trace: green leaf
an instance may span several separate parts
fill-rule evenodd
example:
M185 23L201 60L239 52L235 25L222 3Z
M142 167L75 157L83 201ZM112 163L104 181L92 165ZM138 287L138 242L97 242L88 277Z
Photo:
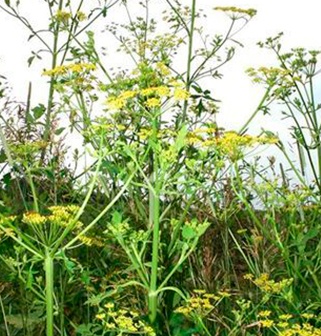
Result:
M175 148L178 153L186 144L186 139L187 131L187 126L185 125L179 130L177 138L175 142Z
M28 65L29 68L32 64L35 58L35 56L30 56L27 61Z
M112 224L115 225L120 224L122 221L122 215L117 211L116 210L113 214L112 219Z
M45 112L46 111L46 107L42 104L39 104L39 105L35 107L32 109L33 115L35 119L36 120L42 117L42 116Z
M6 187L9 187L11 183L12 179L11 178L11 173L8 173L3 176L2 180Z
M86 285L90 285L91 280L90 276L90 272L88 271L84 271L83 273L82 271L81 277L81 281Z
M56 135L60 135L65 129L66 128L63 127L59 128L54 132L55 134Z
M2 163L6 162L7 158L7 157L4 150L2 148L0 151L0 163Z
M203 92L200 86L198 85L194 85L196 84L192 85L192 87L196 92L200 94L203 93Z
M182 235L184 239L189 240L195 238L197 236L197 232L192 227L185 225L182 229Z
M34 278L33 274L37 272L33 272L31 268L30 270L29 268L28 273L26 285L27 290L28 289L32 288L34 282Z

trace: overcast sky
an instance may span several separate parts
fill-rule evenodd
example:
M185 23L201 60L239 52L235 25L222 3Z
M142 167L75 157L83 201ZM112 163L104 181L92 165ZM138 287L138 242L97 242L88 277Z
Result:
M262 93L258 87L254 86L244 72L250 66L268 65L274 61L272 55L256 47L257 42L282 31L284 35L283 39L285 50L291 47L303 46L314 49L321 49L320 30L321 32L320 6L318 0L307 0L303 2L298 0L224 0L218 1L198 0L199 7L205 7L207 11L216 6L234 6L246 8L250 7L258 9L258 14L240 34L239 39L244 45L244 49L239 49L235 59L223 69L224 79L220 82L209 84L215 96L223 101L220 114L218 118L220 124L229 129L238 129L256 107ZM27 84L29 80L39 78L41 71L37 65L28 70L27 60L33 47L26 41L29 34L21 24L1 11L0 12L0 74L5 75L8 79L13 88L13 92L19 99L23 99L27 93ZM27 17L39 27L46 22L46 17L42 11L43 0L21 0L23 13ZM216 19L211 21L211 26L206 28L210 31L224 31L224 25L228 25L228 19L215 15ZM258 120L255 125L259 128L261 123L267 128L276 126L272 118L263 120ZM190 0L181 0L185 4L189 4ZM153 0L156 4L162 0ZM117 17L112 17L117 22Z

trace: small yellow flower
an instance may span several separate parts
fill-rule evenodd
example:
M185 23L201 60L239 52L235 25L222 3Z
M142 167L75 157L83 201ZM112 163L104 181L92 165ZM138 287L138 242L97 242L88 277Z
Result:
M268 320L264 320L260 321L262 327L266 328L270 328L274 325L274 321L272 320L266 319Z
M105 325L107 329L115 329L116 327L115 323L106 323Z
M131 311L128 313L134 318L139 316L139 314L137 312Z
M122 131L126 129L126 126L121 124L117 124L116 126L117 130Z
M292 315L290 314L283 314L279 316L280 321L281 320L285 320L286 321L292 318Z
M222 297L229 297L232 295L230 293L223 291L219 291L218 294Z
M237 231L238 234L243 234L247 232L247 229L240 229L238 230Z
M220 6L218 7L213 8L216 10L218 10L224 12L230 13L232 18L236 18L238 17L234 15L240 14L238 15L247 15L251 17L253 17L257 12L254 8L245 9L232 6L228 7Z
M69 12L64 11L62 10L58 10L55 15L55 16L57 20L57 21L64 22L68 21L71 17L71 13Z
M42 74L42 75L47 76L51 76L62 75L66 74L68 70L66 66L58 66L54 68L49 70L44 70Z
M156 65L157 70L162 74L160 75L167 76L171 74L169 73L171 73L169 68L162 62L158 62Z
M176 309L175 310L176 313L180 313L186 316L190 314L192 310L190 307L182 307L184 306L180 307Z
M121 99L130 99L135 97L137 93L136 91L125 91L121 93L119 97Z
M86 20L87 18L86 14L80 11L78 11L76 15L77 20L80 22Z
M205 290L201 289L194 289L193 292L197 294L204 294L207 292Z
M127 101L121 98L111 97L109 97L106 102L107 106L112 109L118 110L123 108L125 106L126 102Z
M209 299L215 299L216 295L214 294L206 293L202 296Z
M259 317L269 317L271 315L271 311L267 310L263 311L260 311L258 314Z
M46 217L39 214L40 213L33 212L29 212L24 214L23 215L22 221L26 224L33 225L42 225L46 223L47 219Z
M253 274L249 274L249 273L245 275L242 277L246 280L251 280L255 277L254 276Z
M149 108L154 108L159 107L161 106L161 102L160 99L156 98L151 98L149 99L145 102L145 106Z
M175 88L174 93L174 99L177 100L186 100L190 97L190 93L184 89L180 88Z
M289 324L288 322L279 322L277 325L278 327L283 328L288 328Z
M161 97L168 97L170 95L170 91L169 87L165 86L160 86L156 88L156 93Z
M94 64L84 63L71 63L73 64L61 65L49 70L44 70L42 74L42 75L51 76L65 75L70 71L74 73L79 73L87 71L91 71L96 69L96 67Z
M154 94L156 90L156 88L152 87L144 89L143 88L140 92L140 94L143 96L149 96Z
M97 314L96 317L97 319L102 320L106 317L106 314L104 313L99 313L101 314Z
M89 237L82 235L80 237L79 235L79 240L84 244L88 246L92 246L93 244L93 239Z

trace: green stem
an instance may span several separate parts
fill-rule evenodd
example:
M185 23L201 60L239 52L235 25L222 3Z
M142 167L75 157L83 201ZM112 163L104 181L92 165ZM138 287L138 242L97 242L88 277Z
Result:
M5 312L3 303L1 295L0 296L0 304L3 317L5 328L7 336L10 336L10 332L9 330L7 321Z
M206 335L211 336L212 336L212 335L207 328L204 323L201 317L197 316L197 319L199 324L206 334Z
M188 91L190 90L191 82L191 70L192 66L193 50L194 35L196 15L196 0L192 0L191 17L190 28L188 32L189 43L188 44L187 68L186 77L186 90ZM185 100L184 103L181 120L181 126L185 122L187 115L188 104L188 100Z
M11 238L17 242L17 243L25 248L33 254L41 259L43 257L40 251L38 251L36 247L32 244L28 238L18 230L17 229L14 225L9 225L9 226L16 234L15 236L14 234L10 235L10 239ZM0 223L0 229L5 232L7 228Z
M49 89L48 99L46 112L44 132L43 135L43 140L45 143L49 140L50 134L51 125L52 117L51 119L53 104L53 98L55 90L55 87L54 87L56 79L53 75L50 80ZM51 69L53 69L57 66L58 52L58 45L59 33L60 23L58 22L54 32L54 37L52 54L52 58ZM41 157L41 161L43 161L45 156L47 146L44 146L44 149L42 150ZM63 0L59 0L58 10L61 10L63 5Z
M317 107L315 106L314 89L313 82L311 77L309 81L311 104L312 113L314 121L314 131L315 141L317 145L318 168L318 186L320 186L321 186L321 139L319 126L318 122L317 111ZM321 188L319 187L320 192Z
M27 174L29 181L30 186L32 194L34 211L38 213L39 213L39 207L37 195L35 186L33 181L33 177L32 176L29 168L27 168Z
M105 207L97 217L84 229L74 238L66 244L63 248L63 250L65 250L71 247L77 240L94 226L108 211L118 200L123 194L127 188L134 176L136 172L136 170L133 174L128 177L128 179L124 185L109 204ZM54 250L56 251L61 243L65 235L61 237L60 237L59 241L56 244ZM66 233L69 233L71 228L70 228L68 232Z
M46 282L46 336L54 336L54 301L53 303L54 287L53 280L54 270L53 259L50 253L49 249L47 249L45 258L44 263Z
M150 193L152 209L153 232L152 255L152 260L151 279L149 295L149 314L150 322L153 324L155 321L157 313L157 292L156 294L157 286L158 264L159 238L160 236L159 233L159 221L160 207L159 192L157 191L155 195L151 191Z
M150 210L150 222L152 225L153 230L152 253L151 277L149 293L149 315L150 323L152 324L155 322L157 314L157 299L158 301L157 287L159 252L160 228L160 185L159 176L158 147L157 149L159 123L156 116L152 122L153 132L152 138L155 145L152 149L153 151L153 155L152 162L153 172L151 178L153 184L154 182L154 188L149 188Z
M270 92L272 88L273 87L269 87L266 91L261 100L259 104L254 112L247 121L242 127L239 132L239 134L240 134L244 133L247 129L247 128L252 121L256 116L263 106L263 105L268 97L269 97Z

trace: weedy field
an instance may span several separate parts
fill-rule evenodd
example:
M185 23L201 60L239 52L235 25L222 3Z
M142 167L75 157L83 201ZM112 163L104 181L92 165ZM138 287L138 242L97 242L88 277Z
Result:
M43 0L48 8L48 25L38 30L23 14L23 1L0 1L0 9L16 19L40 45L27 61L31 67L38 62L45 65L41 75L48 98L34 104L33 87L30 83L26 102L17 102L10 92L10 79L1 78L0 169L0 335L9 336L131 335L184 336L190 335L227 336L244 335L321 336L321 252L320 214L321 181L320 104L316 95L317 64L319 52L296 48L283 51L281 34L258 45L275 56L275 66L247 70L251 79L265 90L255 111L239 130L222 129L215 120L221 104L208 88L211 82L221 79L225 64L231 61L239 44L237 35L257 13L253 8L218 7L206 15L225 15L229 26L224 33L212 33L200 24L204 15L197 0L191 0L187 6L176 0L111 1ZM290 125L288 132L291 147L270 130L264 130L259 134L250 134L249 128L258 116L272 112L283 116ZM98 48L94 28L99 21L106 22L106 47L112 39L117 51ZM110 68L111 60L124 59L122 68ZM264 148L274 149L275 156L264 157ZM152 14L157 9L163 19L154 19ZM124 21L115 23L116 11Z

